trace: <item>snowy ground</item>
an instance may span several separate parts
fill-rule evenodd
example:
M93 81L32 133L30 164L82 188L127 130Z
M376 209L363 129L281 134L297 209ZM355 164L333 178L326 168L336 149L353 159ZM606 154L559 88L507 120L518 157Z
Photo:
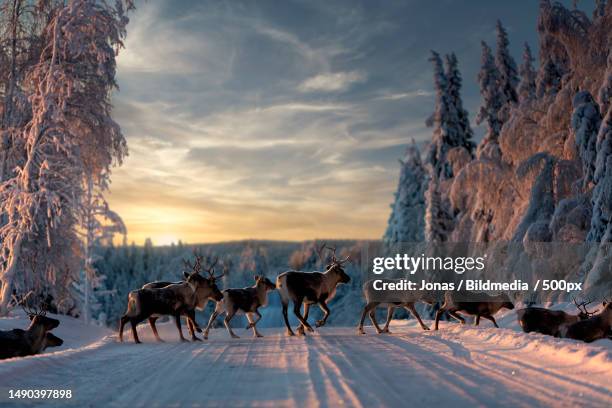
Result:
M512 329L494 329L486 322L480 329L444 321L440 332L423 332L410 322L399 322L392 326L393 335L374 335L372 328L366 328L370 334L358 337L354 328L323 327L314 336L289 338L278 328L261 329L266 338L254 339L243 329L236 330L243 338L235 340L229 339L224 329L214 329L210 340L204 343L178 343L175 328L170 324L161 325L160 335L168 341L162 344L154 342L148 328L138 328L145 345L136 345L130 342L119 344L115 334L104 329L88 327L68 318L62 318L62 323L55 333L67 341L63 347L45 355L0 361L0 406L38 405L91 407L242 406L388 406L392 407L409 406L563 406L612 407L612 342L607 340L588 345L539 335L519 333ZM42 403L8 401L8 391L12 389L71 389L74 396L69 402L49 401ZM22 318L0 319L0 329L26 325Z

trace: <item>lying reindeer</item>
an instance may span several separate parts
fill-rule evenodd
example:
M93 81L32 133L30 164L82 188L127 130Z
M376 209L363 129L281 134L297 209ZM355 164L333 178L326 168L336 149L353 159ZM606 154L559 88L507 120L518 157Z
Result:
M300 323L297 330L299 334L305 335L304 329L313 332L314 330L307 321L310 305L318 303L325 316L316 322L316 327L322 327L326 322L330 313L327 303L334 297L337 285L341 283L347 283L351 280L342 267L349 259L348 255L344 260L337 259L335 255L335 248L329 248L332 252L332 259L325 272L308 272L290 271L280 274L276 280L276 286L280 295L283 311L283 315L289 337L295 335L290 326L288 318L288 306L290 299L293 303L293 310ZM321 251L327 247L324 243L317 252L322 261ZM304 316L301 315L300 308L304 302Z
M200 303L193 309L186 311L185 314L189 333L191 337L192 341L201 341L195 334L196 331L201 333L202 331L195 318L195 309L200 310L204 310L208 299L206 299ZM180 284L185 281L174 282L162 281L155 281L144 285L141 289L158 289L173 285ZM198 255L194 251L195 263L193 266L188 260L183 260L185 267L189 270L201 272L201 264L203 257ZM159 336L156 326L156 321L162 315L152 315L148 320L153 333L157 341L164 342ZM215 258L214 262L204 269L209 274L214 273L214 268L218 261L218 258ZM189 278L189 273L184 271L183 274L185 280Z
M444 297L444 303L436 313L435 320L435 330L438 330L438 327L440 318L445 311L451 316L461 322L461 324L465 324L465 319L456 312L460 312L476 316L475 322L475 326L479 325L481 316L493 322L495 327L499 328L493 316L496 313L502 308L506 308L510 310L514 309L514 306L507 294L503 293L499 295L495 296L488 295L480 292L478 296L485 300L481 300L472 302L460 301L456 299L468 296L466 292L462 293L447 291Z
M535 332L556 337L562 337L568 326L579 321L588 319L594 314L588 311L587 306L590 302L577 303L574 298L574 303L579 311L578 315L573 315L565 312L536 307L531 307L523 309L517 311L517 317L519 324L525 333Z
M366 315L369 315L371 321L376 329L378 334L385 333L390 333L389 326L396 308L402 307L411 312L413 316L417 319L420 325L423 330L429 330L428 326L424 324L414 305L418 301L422 301L431 304L435 302L432 295L428 293L410 293L410 298L403 302L384 302L374 301L371 299L376 298L373 286L374 280L370 280L363 284L363 293L366 303L363 309L358 329L358 334L366 334L363 328L363 326ZM387 307L387 318L384 328L380 328L376 319L376 308L380 306Z
M27 330L15 329L8 331L0 331L0 359L33 355L40 353L47 345L47 336L51 330L59 326L60 321L46 316L46 311L27 308L24 305L24 299L21 300L21 306L29 317L31 322Z
M225 313L224 324L229 333L232 338L240 338L231 329L230 322L236 313L245 313L249 322L246 329L253 328L253 337L264 337L257 331L256 324L261 318L258 308L267 305L267 300L268 292L276 289L276 286L267 277L255 275L255 286L239 289L227 289L223 291L223 300L217 303L216 309L211 316L203 336L207 340L209 331L214 321L218 315ZM253 315L257 315L257 320L254 320Z
M181 341L186 341L182 333L180 319L181 315L191 316L196 307L203 305L208 298L219 302L223 297L215 282L221 276L215 276L209 271L209 277L204 277L199 274L199 269L195 268L184 282L169 285L164 288L135 290L129 293L127 311L120 319L119 338L123 342L123 331L125 323L130 322L135 343L140 343L136 328L137 324L151 317L157 317L161 315L170 315L174 317ZM156 328L154 328L154 333L159 341ZM153 321L152 327L155 327Z
M564 337L572 339L579 340L586 342L592 342L599 339L610 338L611 334L612 320L612 303L608 302L603 302L604 308L601 312L590 318L585 320L579 321L568 326Z

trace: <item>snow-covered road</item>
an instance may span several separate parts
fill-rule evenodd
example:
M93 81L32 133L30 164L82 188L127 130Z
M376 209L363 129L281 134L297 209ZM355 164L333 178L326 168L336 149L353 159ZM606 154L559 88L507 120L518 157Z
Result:
M169 341L162 344L154 343L147 328L140 328L145 344L135 345L131 341L120 345L113 334L89 345L24 359L0 361L0 406L23 406L24 402L8 400L8 389L71 389L74 397L68 402L50 401L45 403L52 406L106 407L227 406L353 406L358 407L451 406L455 407L474 406L563 406L612 407L612 353L608 344L603 342L587 345L536 335L527 335L507 329L461 327L454 323L445 323L439 332L424 332L405 322L392 327L395 334L356 336L354 328L322 328L314 336L289 338L279 329L261 329L266 337L254 340L245 330L237 330L242 339L230 340L224 329L215 329L209 341L202 343L178 343L172 326L162 325L161 335Z

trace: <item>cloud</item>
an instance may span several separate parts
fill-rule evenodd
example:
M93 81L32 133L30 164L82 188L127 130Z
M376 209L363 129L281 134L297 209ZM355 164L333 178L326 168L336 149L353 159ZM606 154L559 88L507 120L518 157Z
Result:
M410 99L418 97L428 97L434 95L433 91L419 89L414 91L395 93L389 93L379 96L374 99L379 100L390 100L392 101L406 99Z
M324 73L308 78L298 85L298 89L302 92L336 92L348 90L353 85L357 83L363 82L367 79L364 73L357 71L349 71L347 72Z

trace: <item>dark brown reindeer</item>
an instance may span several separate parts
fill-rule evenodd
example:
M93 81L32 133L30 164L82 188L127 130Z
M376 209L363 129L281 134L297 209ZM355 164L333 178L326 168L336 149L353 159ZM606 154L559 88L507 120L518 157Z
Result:
M201 273L203 256L199 255L194 251L195 262L192 266L191 262L183 259L183 263L186 269L183 273L184 281L175 282L163 281L156 281L143 285L142 289L158 289L173 285L180 284L188 279L190 273L188 271ZM195 334L196 331L201 333L202 331L195 318L195 310L203 310L206 306L208 299L203 299L194 309L186 310L184 314L192 341L202 341ZM163 342L163 340L159 337L156 325L156 321L162 315L152 315L148 320L154 335L158 341ZM214 273L214 268L218 261L217 257L213 262L204 268L206 273L210 275Z
M474 325L479 326L480 318L483 317L493 322L494 326L497 328L499 327L494 319L493 315L503 308L511 310L515 308L508 295L504 293L494 296L483 293L478 293L479 300L471 302L457 300L469 296L466 292L456 292L446 291L444 298L444 303L436 313L435 320L435 330L438 330L439 321L442 315L446 311L451 316L461 322L461 324L465 324L465 319L461 316L457 314L459 312L476 316Z
M30 326L25 330L19 329L15 329L8 331L0 331L0 359L33 355L37 354L44 350L48 343L47 336L51 330L59 326L59 320L47 317L45 309L29 308L24 305L27 296L18 302L22 307L30 319Z
M390 333L389 326L396 308L401 307L412 313L419 323L423 330L430 330L428 326L424 324L420 316L414 306L417 301L421 301L426 303L433 304L436 300L428 293L417 292L408 294L410 298L403 302L387 302L373 301L376 297L375 291L373 285L374 280L369 280L363 284L363 293L366 303L363 309L358 329L358 334L366 334L363 326L366 315L368 315L378 334L386 333ZM376 308L380 306L387 307L387 318L384 326L381 330L376 319ZM392 281L388 279L384 281Z
M261 315L258 311L259 307L266 306L267 302L268 292L276 289L276 286L267 277L254 275L255 283L253 286L240 289L225 289L223 292L223 300L217 303L216 309L211 316L204 333L204 338L207 339L209 331L214 321L218 315L225 313L224 323L227 330L232 338L240 338L231 329L230 322L236 313L245 313L249 322L246 329L252 328L254 337L263 337L257 330L256 326L257 322L261 319ZM257 316L257 320L254 320L253 314Z
M612 303L605 301L603 310L601 312L590 318L585 320L579 321L568 326L566 331L563 337L583 341L588 343L600 339L607 338L611 338L612 318Z
M570 314L563 311L551 310L545 308L533 307L522 309L517 311L517 317L519 324L525 333L535 332L556 337L562 337L568 326L579 321L588 319L594 314L588 311L587 306L592 302L586 301L579 303L574 299L572 299L579 312L577 315Z
M283 315L289 337L295 335L290 326L288 318L288 307L289 301L293 301L293 310L300 323L298 333L304 335L306 330L313 332L314 330L307 321L310 306L318 303L325 316L316 322L316 327L322 327L326 322L330 313L327 303L334 297L337 285L341 283L348 283L350 278L343 269L343 265L349 260L349 256L341 260L336 258L335 248L330 248L323 244L317 251L319 257L323 262L322 251L326 248L332 251L331 263L327 265L325 272L308 272L290 271L280 274L276 280L276 286L280 295L283 311ZM304 316L302 316L300 310L302 303L304 304Z
M135 343L140 343L136 328L137 324L151 317L157 318L162 315L169 315L174 317L181 341L186 341L182 334L180 316L185 314L190 320L193 315L196 307L202 307L208 298L219 302L223 296L215 282L220 276L213 276L214 269L210 268L208 278L200 275L198 262L184 282L169 285L162 288L135 290L129 293L127 311L120 319L119 338L123 342L123 330L125 323L130 322ZM160 339L153 320L152 327L156 339Z

